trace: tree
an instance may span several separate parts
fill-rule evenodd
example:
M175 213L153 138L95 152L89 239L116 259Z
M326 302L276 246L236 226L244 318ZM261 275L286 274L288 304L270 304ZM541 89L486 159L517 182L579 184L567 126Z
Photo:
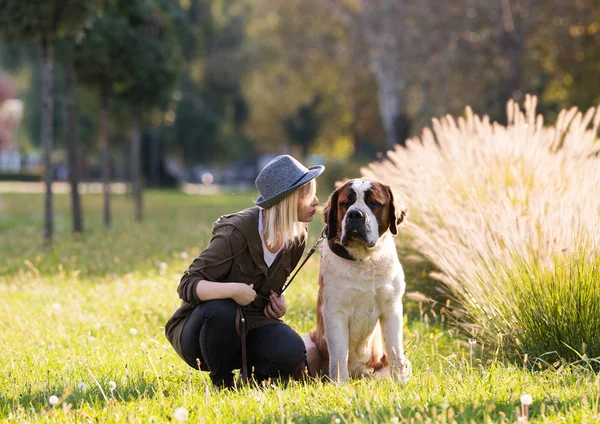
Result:
M149 0L137 1L118 0L107 5L102 16L100 16L86 29L85 34L75 51L75 66L77 74L82 82L97 89L100 107L100 133L99 142L102 158L103 192L103 220L105 228L111 228L110 183L111 179L110 160L109 108L111 97L134 86L140 75L150 70L142 68L138 69L138 61L149 62L142 55L154 55L150 43L143 43L144 38L155 29L147 23L153 20L153 2ZM136 107L143 110L148 108L143 104L137 104ZM146 81L138 85L146 85ZM136 98L131 94L130 99Z
M83 233L83 220L81 202L79 191L79 183L80 179L79 170L79 144L78 119L77 96L77 78L74 66L73 59L74 41L73 37L69 36L64 39L62 52L64 73L65 77L64 92L65 137L67 146L69 176L69 180L71 188L71 197L73 233Z
M39 42L42 48L43 64L42 101L43 105L42 118L42 142L44 149L44 175L45 187L44 239L47 245L52 242L53 232L52 179L53 179L51 158L53 142L53 125L52 121L54 96L53 87L53 44L57 35L77 34L96 11L97 2L90 0L86 1L78 0L32 0L28 1L14 0L0 0L0 30L5 38L25 42Z
M310 147L318 135L321 127L322 119L318 113L318 108L322 101L322 95L319 93L307 104L302 105L291 115L284 119L283 125L289 139L302 150L302 157L306 157Z
M129 86L117 90L118 101L126 106L129 111L131 124L131 167L132 183L135 201L135 216L138 221L142 221L143 209L141 171L141 151L140 146L141 130L149 120L151 112L165 109L169 104L178 73L178 66L180 59L179 46L175 37L173 24L170 19L170 14L177 13L176 7L169 2L151 1L137 1L135 9L130 10L129 22L135 22L135 29L132 33L128 45L130 51L127 57L132 75L132 82Z
M179 90L180 98L176 106L175 119L170 136L172 142L182 154L185 164L189 166L199 163L213 164L243 157L248 158L250 143L244 132L244 127L249 115L249 107L242 89L242 81L250 66L245 48L245 20L248 12L241 1L223 1L191 0L185 14L178 24L178 36L180 40L185 60L185 72L181 74Z

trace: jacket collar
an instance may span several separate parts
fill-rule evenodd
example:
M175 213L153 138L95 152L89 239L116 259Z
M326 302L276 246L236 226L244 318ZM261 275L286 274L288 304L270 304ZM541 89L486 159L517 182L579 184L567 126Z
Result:
M260 215L260 207L254 206L243 210L237 213L221 217L213 227L213 231L222 225L232 225L243 234L247 241L249 254L253 261L266 277L268 276L269 270L276 266L290 267L292 254L295 250L296 244L287 249L280 251L271 268L268 267L264 261L264 256L261 239L258 228L258 222Z

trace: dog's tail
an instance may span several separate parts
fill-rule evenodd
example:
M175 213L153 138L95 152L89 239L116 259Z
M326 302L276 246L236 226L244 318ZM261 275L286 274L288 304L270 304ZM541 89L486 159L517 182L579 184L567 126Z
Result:
M373 334L372 345L372 352L370 360L367 363L367 367L374 370L374 371L378 371L388 366L389 364L389 360L383 346L383 339L381 329L379 321L376 326Z

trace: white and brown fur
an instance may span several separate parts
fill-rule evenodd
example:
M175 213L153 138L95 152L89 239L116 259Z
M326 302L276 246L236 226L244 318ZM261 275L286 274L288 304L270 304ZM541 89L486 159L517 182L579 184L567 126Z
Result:
M341 244L356 260L343 259L332 252L327 243L323 245L320 271L317 310L317 330L304 337L311 374L325 375L336 381L347 381L349 377L363 377L389 374L404 379L410 371L410 364L404 355L402 338L403 326L403 310L402 299L405 289L404 274L396 252L393 236L397 234L397 228L404 219L406 210L399 197L394 195L389 186L380 182L356 179L348 182L334 191L325 206L324 215L328 228L328 239Z

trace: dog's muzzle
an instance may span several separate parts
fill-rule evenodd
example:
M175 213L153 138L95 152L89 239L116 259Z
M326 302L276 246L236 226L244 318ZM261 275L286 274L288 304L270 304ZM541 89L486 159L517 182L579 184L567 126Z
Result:
M346 245L352 241L357 241L369 246L370 244L367 239L367 218L365 213L357 209L347 211L345 218L344 233L341 240L342 245Z

